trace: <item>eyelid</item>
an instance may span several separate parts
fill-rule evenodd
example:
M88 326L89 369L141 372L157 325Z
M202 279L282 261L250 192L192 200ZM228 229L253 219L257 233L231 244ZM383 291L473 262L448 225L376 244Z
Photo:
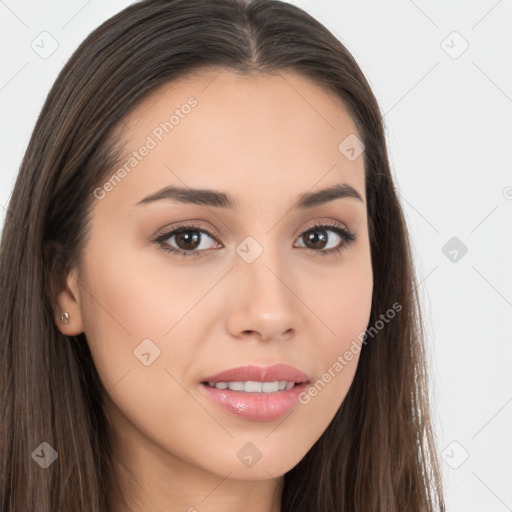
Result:
M332 220L327 220L322 220L310 221L313 223L308 227L299 231L297 236L318 227L331 227L338 228L351 232L347 225L339 221Z
M207 227L202 227L202 221L192 219L192 220L179 223L175 225L167 226L159 230L152 238L153 242L154 241L161 239L165 236L169 237L177 231L184 229L196 230L198 231L205 232L216 239L216 241L220 243L219 239L222 238L220 232L211 226Z

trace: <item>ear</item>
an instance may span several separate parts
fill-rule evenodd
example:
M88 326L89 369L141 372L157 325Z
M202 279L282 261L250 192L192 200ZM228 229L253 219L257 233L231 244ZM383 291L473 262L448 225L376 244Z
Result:
M80 334L84 331L83 324L81 306L80 282L78 270L75 266L60 282L60 287L57 283L55 298L56 305L55 310L56 323L59 329L64 335L73 336ZM67 323L63 324L61 321L61 317L64 312L67 312L69 316Z
M48 286L47 293L49 297L53 311L55 323L59 329L64 335L73 336L80 334L84 331L83 326L82 313L81 309L80 278L78 267L74 266L70 269L64 263L66 260L64 247L60 244L51 240L45 247L44 254L47 265L48 273ZM61 318L66 311L69 316L67 323L62 323Z

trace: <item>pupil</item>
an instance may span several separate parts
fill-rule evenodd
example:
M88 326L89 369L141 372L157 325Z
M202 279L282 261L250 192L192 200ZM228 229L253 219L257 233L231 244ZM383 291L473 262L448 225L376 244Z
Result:
M199 241L200 237L197 232L191 231L184 231L177 234L176 239L179 246L182 241L185 249L195 249L199 245ZM189 235L192 233L191 237Z
M319 231L315 231L310 233L307 237L308 243L310 240L313 244L313 248L317 248L316 245L317 244L319 240L325 243L326 241L326 237L324 229ZM321 233L318 237L317 233Z

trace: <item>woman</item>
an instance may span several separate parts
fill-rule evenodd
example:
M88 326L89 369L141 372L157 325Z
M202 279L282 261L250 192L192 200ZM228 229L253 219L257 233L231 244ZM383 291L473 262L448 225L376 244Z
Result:
M146 0L131 5L92 32L71 57L50 92L34 129L13 191L2 236L0 270L1 307L2 510L79 511L335 511L444 511L440 473L430 418L421 318L407 231L391 178L381 117L375 97L353 57L329 31L301 9L279 1L204 0Z

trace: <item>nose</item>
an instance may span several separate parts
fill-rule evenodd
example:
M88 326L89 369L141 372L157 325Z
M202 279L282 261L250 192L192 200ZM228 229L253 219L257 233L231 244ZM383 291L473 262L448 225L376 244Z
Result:
M301 301L294 291L293 272L282 264L276 251L264 251L254 262L248 263L240 257L235 263L235 267L231 273L230 284L227 327L231 335L237 338L246 339L254 337L263 341L284 340L293 336L300 328L301 319L300 314Z

